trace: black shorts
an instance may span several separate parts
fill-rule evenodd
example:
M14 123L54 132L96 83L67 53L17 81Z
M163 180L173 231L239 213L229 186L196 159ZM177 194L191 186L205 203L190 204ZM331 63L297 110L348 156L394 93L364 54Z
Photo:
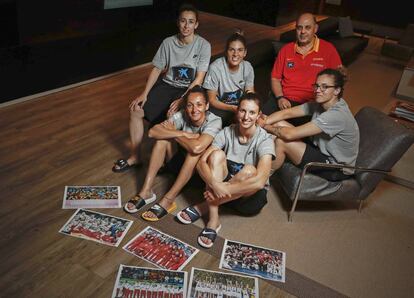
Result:
M272 92L271 95L267 102L263 105L262 111L265 115L269 115L277 111L280 111L277 101ZM307 123L311 121L312 117L307 115L308 116L306 116L290 119L285 120L290 123L296 127ZM288 99L291 104L291 108L292 107L300 105L302 104Z
M144 117L152 126L159 123L163 121L167 118L166 114L167 114L170 104L175 100L181 97L186 90L186 88L182 88L174 87L168 84L161 80L158 80L152 88L147 96L147 100L143 108L145 113Z
M250 216L258 214L261 210L267 203L267 189L261 189L252 195L247 197L242 197L233 201L228 202L222 205L232 209L246 216ZM234 162L230 160L227 160L228 176L222 181L226 182L236 175L244 166L244 164Z
M168 171L176 176L178 176L185 161L186 157L188 153L183 147L178 144L177 145L177 151L170 160L166 163L165 167ZM199 187L203 187L205 184L204 182L198 174L196 170L189 181L189 184Z
M306 144L306 148L303 156L301 161L298 166L303 169L306 164L310 162L331 163L329 160L329 157L323 154L318 147L310 144ZM347 179L353 175L347 175L343 173L341 169L329 169L323 168L311 167L308 171L327 180L332 181L339 181Z
M171 159L167 162L166 163L166 169L170 172L176 175L178 175L181 169L183 164L184 164L187 153L187 152L183 147L178 144L177 145L177 150L176 152Z
M248 197L242 197L233 201L228 202L223 205L236 211L245 216L250 216L258 214L261 210L267 203L267 189L261 189L252 195Z

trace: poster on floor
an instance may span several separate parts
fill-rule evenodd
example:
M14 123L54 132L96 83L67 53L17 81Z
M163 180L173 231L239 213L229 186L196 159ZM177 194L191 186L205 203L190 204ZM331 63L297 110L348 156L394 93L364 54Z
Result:
M150 298L155 297L167 297L182 298L186 296L187 272L181 271L175 271L142 267L129 266L120 264L112 296L112 298L135 297L146 297Z
M132 221L125 219L101 213L83 209L78 209L59 231L62 234L89 240L108 245L118 247L124 237L132 224Z
M234 271L240 273L280 282L285 282L285 270L286 256L285 252L275 250L229 240L226 239L222 252L219 268Z
M93 208L121 208L121 197L120 186L66 186L64 192L62 209Z
M188 298L211 297L244 297L255 298L259 297L258 279L257 278L228 273L207 270L193 267L191 273L187 296Z
M132 254L151 263L160 268L171 270L182 270L198 252L199 250L167 234L148 226L125 245L123 249Z

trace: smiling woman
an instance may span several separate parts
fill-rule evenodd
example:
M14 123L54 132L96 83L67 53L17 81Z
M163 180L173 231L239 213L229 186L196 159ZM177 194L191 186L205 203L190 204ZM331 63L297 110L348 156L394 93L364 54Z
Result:
M163 195L161 200L147 211L142 214L142 218L148 221L157 221L176 208L175 199L181 190L193 175L196 164L204 151L210 144L215 136L221 128L221 119L208 111L208 105L206 91L199 86L195 86L187 92L183 99L185 108L171 116L169 119L152 127L149 132L149 137L156 140L152 152L147 174L143 186L136 196L125 205L124 210L129 213L134 213L138 211L147 204L155 201L157 197L152 188L157 173L164 163L167 170L173 172L177 177L173 185L167 193Z
M209 219L206 228L203 229L198 238L198 243L205 248L211 248L221 227L218 212L219 205L224 204L243 215L251 215L258 214L267 203L267 192L266 188L271 167L271 162L275 155L273 142L271 136L262 128L256 124L261 114L260 100L255 93L247 93L241 97L236 114L237 123L226 127L217 134L212 144L206 151L201 158L197 168L200 175L207 185L204 194L205 201L194 206L188 207L177 214L178 220L185 224L192 223L203 215L208 215Z
M222 118L224 127L231 124L234 119L240 97L246 92L254 92L254 72L253 68L249 62L244 60L247 54L246 40L242 32L238 30L227 39L225 56L217 59L211 65L202 86L208 90L208 95L211 108L211 111Z
M355 166L359 145L359 128L346 102L342 97L345 81L345 77L340 71L328 68L317 74L316 83L312 84L315 95L315 102L310 102L271 114L263 123L265 129L276 136L275 142L276 150L276 160L272 166L275 170L280 168L287 157L296 165L302 168L309 162L317 162ZM342 170L313 168L309 171L328 180L335 181L347 179L354 173L347 169ZM304 116L305 115L312 115L312 121L296 127L283 120ZM300 139L313 136L313 143L305 143Z

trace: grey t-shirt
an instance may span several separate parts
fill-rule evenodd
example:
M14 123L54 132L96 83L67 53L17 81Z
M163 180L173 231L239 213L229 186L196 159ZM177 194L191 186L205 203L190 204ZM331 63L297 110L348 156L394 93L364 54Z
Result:
M226 104L237 105L241 96L245 90L254 86L254 69L248 61L243 61L240 63L238 71L233 73L229 69L225 57L222 57L215 60L210 66L204 81L203 86L205 89L217 91L219 100Z
M206 113L206 118L202 125L198 127L191 124L191 122L185 112L181 110L175 114L170 118L174 124L177 130L180 130L193 133L204 134L209 134L214 138L221 129L222 127L222 122L221 118L212 113L208 111Z
M192 43L186 45L180 44L177 34L164 39L152 61L153 65L159 69L166 70L166 72L163 79L166 83L175 87L184 88L188 87L195 78L198 71L207 72L211 54L211 47L208 41L196 34Z
M246 164L250 164L254 166L257 166L259 159L266 154L271 154L273 159L275 156L275 152L274 143L271 136L261 127L257 126L254 136L245 144L239 143L238 133L236 123L226 127L217 134L211 146L213 146L223 150L226 153L227 159L237 163Z
M333 163L355 166L356 161L359 149L359 127L346 102L342 98L333 106L325 111L321 105L315 102L309 102L302 105L303 110L307 114L312 114L312 122L324 132L313 137L313 143L318 146L321 152L329 157L330 161ZM353 170L345 169L342 171L346 174L353 174Z

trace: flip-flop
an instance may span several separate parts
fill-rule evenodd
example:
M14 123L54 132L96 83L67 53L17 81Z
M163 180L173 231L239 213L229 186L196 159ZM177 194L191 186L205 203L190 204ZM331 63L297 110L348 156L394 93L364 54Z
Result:
M190 206L180 211L176 216L179 221L184 224L190 224L198 220L201 216L201 214L192 206ZM185 219L182 214L184 213L191 219L189 220Z
M198 244L203 247L206 248L211 248L213 245L219 231L220 231L221 227L221 225L219 225L215 230L207 227L202 230L197 239ZM212 243L208 244L204 243L201 239L201 237L205 237L212 241L210 242Z
M127 212L132 214L138 212L142 207L155 201L157 198L155 193L152 193L152 194L149 198L145 199L143 198L138 194L133 198L128 201L124 206L124 210ZM129 210L128 205L130 203L134 205L134 208Z
M169 213L173 212L177 207L176 203L174 201L173 204L167 209L164 208L160 205L158 203L153 205L150 209L144 212L141 216L144 220L154 222L159 220ZM149 217L147 213L149 212L151 212L157 217Z
M137 166L141 165L141 163L131 164L133 165L128 164L127 160L122 158L120 159L119 159L115 162L113 168L112 166L112 171L116 173L121 173L127 171L132 168Z

